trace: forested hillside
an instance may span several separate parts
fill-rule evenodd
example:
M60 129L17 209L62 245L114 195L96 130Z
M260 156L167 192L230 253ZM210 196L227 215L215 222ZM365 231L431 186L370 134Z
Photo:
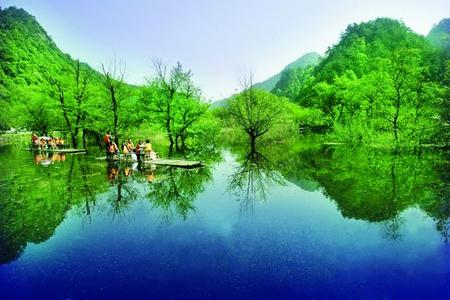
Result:
M110 129L117 143L123 137L147 138L148 134L166 136L171 149L187 147L195 136L202 135L215 128L211 122L206 130L204 124L207 105L201 101L201 90L192 82L192 72L184 69L180 63L172 67L154 61L155 69L160 71L151 78L146 86L133 86L124 82L125 64L116 61L108 62L101 66L100 72L60 51L35 18L22 9L10 7L0 11L0 102L0 129L16 128L34 131L40 134L49 134L56 131L65 136L73 147L86 144L86 138L94 138L98 141Z
M301 129L319 127L331 134L334 140L350 142L418 144L444 144L449 140L450 109L449 72L450 42L449 19L442 20L426 37L416 34L401 22L385 17L368 22L349 25L336 45L331 46L323 58L315 53L306 54L267 81L253 85L254 89L265 89L280 97L291 100L290 111ZM7 8L0 11L0 129L18 128L35 131L41 134L57 131L63 132L73 146L77 146L88 137L98 137L110 128L117 139L138 132L158 132L165 136L171 148L185 148L199 136L209 136L218 129L216 119L205 109L209 106L201 101L201 91L192 80L192 72L179 64L171 68L159 62L154 62L156 74L145 86L130 86L123 81L124 65L116 62L106 62L99 72L61 52L37 21L23 9Z
M304 107L319 108L324 114L329 127L338 139L349 141L400 141L406 143L430 143L439 141L444 142L449 123L444 119L448 111L448 62L442 54L443 48L436 47L425 38L413 32L401 22L391 19L382 18L369 22L350 25L342 35L340 42L329 49L325 57L318 66L301 72L285 74L277 85L275 92L285 96Z
M61 116L52 109L57 104L53 98L54 90L51 80L67 80L72 74L77 62L67 54L62 53L35 19L22 9L10 8L0 11L0 34L2 42L0 46L0 82L1 112L0 127L4 128L15 127L22 127L43 132L47 131L51 127L62 123ZM98 79L100 75L84 64L80 64L83 71L91 73Z

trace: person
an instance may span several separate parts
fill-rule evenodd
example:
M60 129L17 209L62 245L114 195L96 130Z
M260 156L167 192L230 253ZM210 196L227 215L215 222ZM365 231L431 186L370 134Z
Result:
M60 147L62 150L65 146L65 142L63 138L60 138Z
M32 143L32 147L37 147L38 145L38 136L34 133L33 132L31 139Z
M41 150L43 150L47 149L47 143L44 138L40 138L40 142L39 143Z
M48 143L52 149L57 149L57 147L56 142L54 138L51 138Z
M155 160L156 158L156 152L153 151L152 146L149 140L146 140L145 146L144 149L146 159L147 157L152 160Z
M134 144L132 143L131 139L128 139L127 144L128 151L132 152L133 151L135 150Z
M141 162L139 161L141 161L141 156L140 158L141 153L142 143L143 143L141 139L137 144L136 147L135 152L136 150L137 161Z
M106 155L107 159L110 159L111 157L110 146L111 148L111 133L109 130L106 135L103 137L103 141L105 146L106 151Z
M153 150L152 151L152 146L149 140L146 140L144 150L145 154L150 154Z
M127 147L125 143L122 143L122 153L123 155L127 155L129 152Z
M118 156L119 152L118 148L115 142L111 142L110 144L109 151L110 157L111 159L114 155Z

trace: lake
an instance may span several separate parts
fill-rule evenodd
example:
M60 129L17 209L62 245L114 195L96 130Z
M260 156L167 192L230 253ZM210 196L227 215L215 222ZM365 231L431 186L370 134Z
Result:
M390 153L377 149L341 145L327 146L299 140L272 146L257 153L247 153L245 149L224 148L206 158L207 166L199 169L184 169L135 164L109 164L95 159L93 155L37 155L9 146L0 146L0 294L3 299L59 298L66 299L97 298L180 298L185 299L210 298L217 299L256 298L448 298L450 294L450 202L448 153L436 151L413 153Z

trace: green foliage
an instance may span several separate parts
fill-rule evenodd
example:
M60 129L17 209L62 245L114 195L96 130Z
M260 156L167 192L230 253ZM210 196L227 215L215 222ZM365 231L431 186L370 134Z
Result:
M287 96L290 100L310 109L319 109L325 115L322 119L333 132L333 137L341 141L354 142L377 142L403 144L412 146L425 143L440 143L445 141L444 134L448 118L448 85L445 81L440 65L442 60L439 50L431 45L424 37L416 34L400 22L390 19L382 18L370 22L350 25L343 34L339 43L328 50L325 58L313 69L295 69L284 72L274 92L280 95Z
M286 108L287 100L279 97L263 90L259 90L253 87L251 80L247 83L244 83L244 88L242 92L229 101L228 106L228 111L235 125L245 132L248 136L253 150L255 147L256 139L262 136L272 129L275 125L286 121Z
M216 133L217 125L213 122L207 122L206 117L209 106L201 100L201 93L199 88L193 83L191 70L185 71L180 63L175 66L167 73L167 67L160 62L155 62L155 67L157 74L155 78L150 81L142 96L142 101L147 112L152 115L152 120L165 130L169 143L169 152L172 152L173 148L178 151L184 151L188 149L189 145L194 145L204 138L210 137Z
M176 150L185 150L192 146L197 146L201 140L213 141L218 126L214 120L206 120L208 105L201 100L200 89L193 84L191 71L183 71L180 63L168 74L158 76L146 87L138 87L126 84L123 79L126 70L123 63L114 61L106 69L102 64L102 74L92 69L88 65L75 60L60 51L36 20L22 9L8 8L0 11L0 90L0 130L6 130L12 127L34 131L40 134L49 134L53 131L62 131L74 147L78 146L82 139L84 147L87 138L94 138L97 143L101 144L101 137L110 129L118 144L120 140L133 136L139 136L143 140L160 137L161 130L165 130L171 146L176 145ZM146 131L145 135L135 132L142 128Z

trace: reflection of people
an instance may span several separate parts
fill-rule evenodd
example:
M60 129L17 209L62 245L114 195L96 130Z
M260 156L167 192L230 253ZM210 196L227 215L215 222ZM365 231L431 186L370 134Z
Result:
M154 180L155 173L156 167L155 165L151 165L151 166L147 173L146 174L146 178L148 183L152 183Z
M108 178L110 181L114 180L119 173L119 169L115 166L113 166L108 168Z
M42 161L46 159L46 155L44 154L35 154L34 156L34 160L35 164L39 165L41 162Z
M124 174L127 178L128 177L132 174L132 169L128 167L125 167L124 170Z
M63 153L54 153L51 158L51 159L53 162L58 161L65 161L65 154Z

